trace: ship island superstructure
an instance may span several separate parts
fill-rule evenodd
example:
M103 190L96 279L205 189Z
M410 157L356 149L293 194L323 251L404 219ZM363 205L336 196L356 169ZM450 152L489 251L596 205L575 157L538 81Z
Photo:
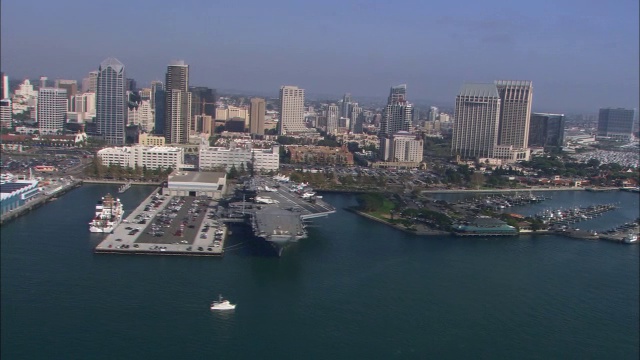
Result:
M111 233L122 220L124 213L122 202L118 199L109 194L107 194L99 200L96 206L94 216L92 220L89 224L89 228L90 232L99 233Z

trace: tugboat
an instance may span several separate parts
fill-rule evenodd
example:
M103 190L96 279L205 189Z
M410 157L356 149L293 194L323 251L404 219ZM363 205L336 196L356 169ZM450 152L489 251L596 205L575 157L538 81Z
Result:
M219 297L218 301L213 301L210 307L211 310L222 311L230 310L234 310L236 306L235 304L230 304L229 300L223 299L222 295L219 295Z

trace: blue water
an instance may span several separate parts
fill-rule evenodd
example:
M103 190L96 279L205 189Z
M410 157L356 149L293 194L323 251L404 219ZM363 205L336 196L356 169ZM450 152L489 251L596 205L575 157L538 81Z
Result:
M599 241L584 241L551 236L525 236L515 239L422 238L400 232L340 209L356 203L352 195L325 195L325 199L338 208L338 213L317 221L308 238L287 250L282 258L273 257L269 247L249 237L244 227L234 227L228 245L233 247L224 258L202 258L93 254L92 249L103 236L88 233L86 224L92 214L95 201L107 191L116 192L115 186L86 185L1 228L1 358L6 359L144 359L258 358L351 359L426 358L449 359L471 358L546 359L556 358L631 359L639 358L639 247ZM580 225L604 229L638 217L638 194L620 193L553 192L553 200L535 206L575 206L594 203L621 202L615 213ZM207 306L220 292L239 305L233 314L210 313ZM132 210L153 188L134 186L122 196L126 210Z

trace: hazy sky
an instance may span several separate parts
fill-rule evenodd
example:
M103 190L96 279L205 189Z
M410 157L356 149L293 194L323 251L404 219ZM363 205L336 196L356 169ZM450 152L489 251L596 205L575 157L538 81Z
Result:
M1 4L1 67L11 78L38 77L80 79L111 55L124 63L128 75L144 86L154 79L163 79L170 60L183 59L191 66L190 84L217 88L276 92L282 84L298 85L310 93L337 94L351 92L356 100L358 96L387 96L390 86L407 82L409 100L427 100L452 104L463 82L491 82L497 79L532 80L534 85L534 111L571 112L575 111L596 112L599 107L637 107L639 95L639 43L638 0L593 1L589 0L482 1L420 0L324 0L320 1L210 0L149 1L3 0Z

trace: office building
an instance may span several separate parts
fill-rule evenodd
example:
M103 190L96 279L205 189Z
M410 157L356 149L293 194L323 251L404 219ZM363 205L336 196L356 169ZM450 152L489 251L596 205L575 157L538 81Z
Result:
M364 121L364 117L362 116L363 108L359 107L357 103L353 103L351 107L350 114L350 121L349 132L354 133L361 133L362 131L362 122ZM359 132L355 132L357 127L359 127ZM358 121L360 121L360 123L358 126Z
M149 100L141 100L136 107L129 107L128 112L128 125L138 125L142 131L147 132L151 132L154 127L154 115L152 110L151 105Z
M55 86L56 88L65 89L67 92L68 107L67 111L73 111L72 108L72 99L76 94L78 89L77 82L76 80L67 80L59 79L55 81Z
M342 103L341 106L341 111L340 115L341 117L350 118L351 116L351 109L352 103L351 94L349 93L345 93L343 97Z
M251 98L250 103L250 133L254 135L264 135L264 125L266 110L266 103L264 99L260 98Z
M165 123L165 110L166 104L165 99L166 93L164 88L164 84L160 81L152 81L151 86L151 97L150 102L152 109L154 113L154 134L159 135L164 135Z
M172 144L187 144L190 130L191 114L191 95L188 90L189 74L189 66L183 61L175 61L168 66L166 75L165 88L166 93L165 98L165 129L164 133L167 143Z
M383 155L382 158L384 161L399 162L412 162L414 163L423 161L423 140L416 137L415 135L405 131L401 131L388 138L381 138L381 151Z
M409 131L411 127L413 108L411 104L406 99L406 84L391 87L388 103L383 113L380 125L379 136L382 137L390 137L391 135L400 131Z
M143 133L138 136L138 145L149 146L165 146L165 140L164 136L156 136L145 133Z
M202 170L210 170L223 167L228 171L234 166L238 171L242 168L248 170L249 163L253 162L253 168L257 171L278 171L279 167L279 146L276 145L269 149L256 149L236 147L232 142L230 148L201 146L199 153L199 168Z
M523 149L528 147L529 129L533 90L532 81L508 81L500 80L495 82L501 101L498 141L498 145L508 146L510 145L517 149Z
M339 107L334 104L330 104L327 109L326 122L327 120L326 133L329 134L337 134L339 125Z
M108 58L100 64L98 72L96 90L96 122L98 134L110 145L124 145L125 141L125 128L127 112L127 101L125 87L125 67L121 62L114 58Z
M215 90L207 87L191 87L189 91L190 91L192 95L192 99L191 116L206 115L214 117L216 108L215 104L217 99Z
M91 71L86 78L83 79L82 84L82 90L85 92L91 92L96 93L97 91L97 85L98 71Z
M528 147L562 147L564 142L564 137L565 119L564 114L531 113Z
M4 99L8 99L10 98L9 91L9 79L8 77L4 72L0 73L0 100Z
M452 153L467 158L493 158L494 148L498 142L501 101L496 84L464 84L456 97L452 141Z
M43 87L39 89L37 109L38 115L38 127L41 134L53 134L64 129L64 124L66 123L67 109L67 94L65 89Z
M278 135L285 135L291 133L299 133L308 131L304 122L304 104L305 90L301 89L296 86L281 86L279 95L280 103L280 120L278 126Z
M153 169L162 168L180 169L184 168L184 149L179 147L134 145L134 146L111 147L103 149L97 152L97 155L103 165L109 166L110 164L134 168L137 166L141 168Z
M598 136L609 137L618 140L627 140L631 138L633 130L633 126L635 113L635 109L613 108L601 108L599 111L598 126Z
M11 128L12 124L12 104L10 99L0 99L0 128Z
M439 111L438 107L432 106L430 106L429 115L429 121L434 121L438 120L439 115Z

